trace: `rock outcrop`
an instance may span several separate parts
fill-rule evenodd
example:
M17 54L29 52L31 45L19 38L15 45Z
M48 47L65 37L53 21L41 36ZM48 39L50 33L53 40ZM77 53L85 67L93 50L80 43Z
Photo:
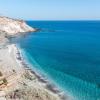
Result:
M8 34L6 35L14 35L18 33L31 32L35 31L35 29L26 24L26 22L22 20L10 19L12 18L4 17L0 17L0 32L4 32Z

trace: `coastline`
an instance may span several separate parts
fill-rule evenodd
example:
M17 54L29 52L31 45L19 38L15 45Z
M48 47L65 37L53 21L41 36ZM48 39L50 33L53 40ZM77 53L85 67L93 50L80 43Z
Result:
M22 53L23 52L20 47L19 48L16 44L17 52L18 50L18 55L20 59L22 62L21 63L24 67L25 69L30 71L31 73L35 75L35 76L38 80L40 83L41 84L43 84L41 85L49 91L53 93L53 94L58 96L58 98L59 96L61 100L69 100L67 96L65 96L63 91L62 91L57 87L55 87L57 86L53 84L49 79L45 79L45 78L44 74L39 71L35 70L37 69L32 68L33 65L29 63Z
M2 99L5 100L42 100L69 100L69 95L68 97L64 95L64 93L57 88L50 80L44 80L46 79L42 76L43 75L37 72L37 71L30 67L31 65L32 64L27 64L27 60L22 56L20 48L14 43L10 43L9 39L13 37L17 37L22 35L26 35L26 33L34 32L37 31L36 29L31 27L25 22L21 20L15 20L10 18L4 17L0 17L1 22L0 23L1 27L0 34L1 32L0 39L0 100ZM7 28L9 30L4 30ZM12 29L13 27L13 31Z
M0 67L1 65L4 66L0 69L4 69L2 70L0 70L3 73L1 74L5 74L9 76L3 76L6 77L7 81L7 85L5 85L2 89L0 86L1 91L0 92L3 92L4 94L0 96L0 98L5 98L5 100L12 100L12 98L15 99L13 98L20 100L22 99L23 100L22 97L27 98L25 97L29 97L29 98L32 96L25 95L21 95L21 92L24 93L22 92L27 92L28 89L29 92L33 90L29 90L29 88L33 88L35 93L36 92L37 92L35 96L34 92L32 95L34 94L34 96L32 98L34 97L34 100L68 100L64 95L60 93L60 91L54 87L53 86L52 84L48 84L50 83L42 77L38 72L38 74L27 65L24 59L21 55L20 49L14 44L10 44L5 47L0 49L0 54L3 54L0 56L0 60L2 60L0 63ZM5 58L4 65L1 64L3 63L1 63ZM6 70L5 71L5 72L2 71L6 68L8 69ZM18 96L14 97L15 93ZM27 87L27 89L25 90L24 89ZM33 99L29 99L27 100L32 100ZM6 55L7 57L4 56ZM13 81L12 79L13 76ZM20 95L17 94L19 94L20 92ZM37 99L40 98L42 99ZM12 73L11 71L12 69ZM16 92L17 89L17 93ZM23 89L24 91L22 91ZM28 99L24 99L26 100ZM8 66L10 67L7 67ZM10 74L12 75L9 75ZM37 95L39 96L36 96ZM18 99L19 98L21 99Z

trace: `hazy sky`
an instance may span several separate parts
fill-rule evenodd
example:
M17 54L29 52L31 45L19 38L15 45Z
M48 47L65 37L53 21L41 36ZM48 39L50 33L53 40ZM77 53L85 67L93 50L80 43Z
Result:
M16 18L20 18L28 20L32 19L30 20L70 20L68 19L72 20L77 19L75 20L80 19L78 20L85 19L97 19L95 20L99 19L100 21L100 0L0 0L0 15L2 15Z

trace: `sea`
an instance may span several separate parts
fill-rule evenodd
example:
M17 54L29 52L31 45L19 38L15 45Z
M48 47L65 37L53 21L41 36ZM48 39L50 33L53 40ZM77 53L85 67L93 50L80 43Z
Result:
M32 65L32 68L38 71L44 75L46 79L51 80L53 84L54 84L60 89L67 95L73 97L69 100L100 100L100 21L27 21L27 24L31 26L40 29L36 32L32 32L25 35L20 36L15 39L11 39L22 49L22 53L30 64Z

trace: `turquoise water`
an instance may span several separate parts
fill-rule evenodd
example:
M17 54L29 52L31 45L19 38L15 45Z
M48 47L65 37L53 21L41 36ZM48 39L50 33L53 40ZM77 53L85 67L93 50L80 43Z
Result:
M17 42L24 51L27 57L27 58L30 62L36 69L40 70L46 74L47 74L47 78L49 78L53 80L59 87L65 91L65 92L67 96L67 92L73 96L73 100L100 100L100 21L28 21L27 23L33 27L36 27L41 29L42 30L35 33L31 33L28 35L17 39Z

